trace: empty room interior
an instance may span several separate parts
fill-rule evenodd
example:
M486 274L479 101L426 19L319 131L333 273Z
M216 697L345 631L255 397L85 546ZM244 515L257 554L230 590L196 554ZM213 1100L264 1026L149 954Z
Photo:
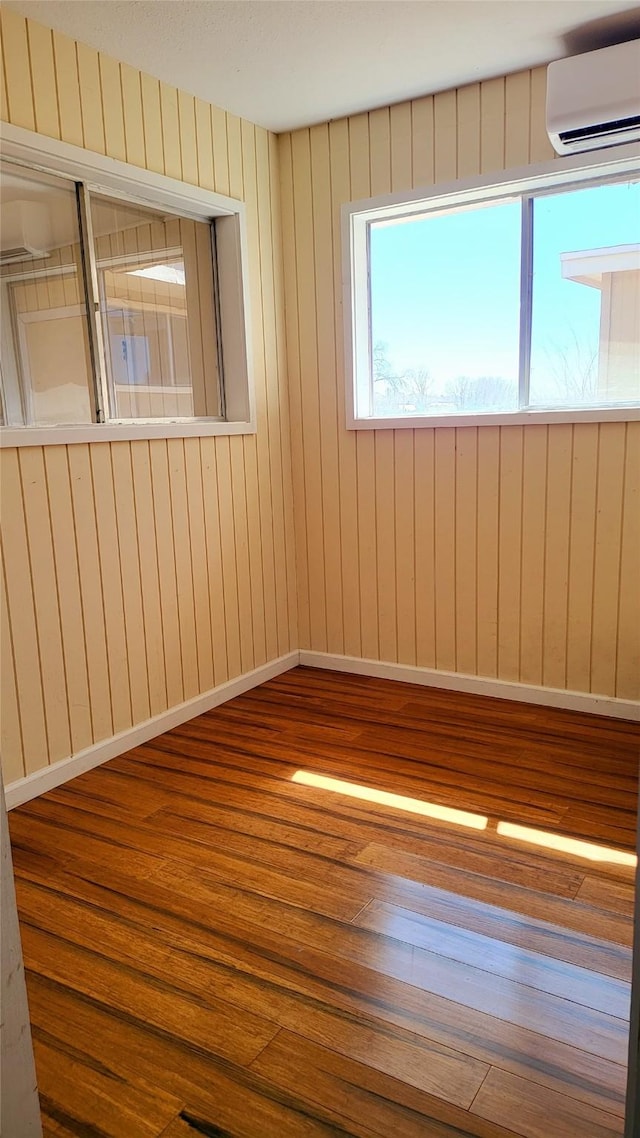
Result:
M618 0L411 0L9 0L3 5L0 151L1 469L2 1003L2 1137L17 1138L638 1138L639 945L634 949L640 699L640 8Z

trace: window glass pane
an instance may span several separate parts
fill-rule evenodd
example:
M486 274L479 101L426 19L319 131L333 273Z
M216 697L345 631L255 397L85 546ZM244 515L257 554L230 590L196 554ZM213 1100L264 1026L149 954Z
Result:
M180 218L129 203L93 196L91 205L111 415L115 418L171 418L195 416L216 416L220 414L211 238L210 224Z
M517 406L519 355L520 234L521 202L512 200L481 207L462 208L405 221L372 223L370 230L371 309L373 413L377 415L447 414L512 410Z
M584 405L640 399L640 183L625 182L585 188L538 198L534 201L534 259L530 401L533 406Z
M0 172L0 265L4 398L7 421L38 424L91 422L92 416L90 392L92 380L75 187L70 181L4 164Z

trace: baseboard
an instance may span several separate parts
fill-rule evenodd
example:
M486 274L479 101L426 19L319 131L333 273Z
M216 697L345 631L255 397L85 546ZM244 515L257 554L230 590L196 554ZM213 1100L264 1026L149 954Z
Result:
M388 679L420 685L487 696L629 720L636 722L640 721L640 704L634 701L586 693L551 688L408 665L304 650L299 652L299 664L306 666Z
M173 728L243 693L296 666L300 660L297 650L256 668L147 720L96 744L74 755L7 785L5 789L7 809L11 809Z

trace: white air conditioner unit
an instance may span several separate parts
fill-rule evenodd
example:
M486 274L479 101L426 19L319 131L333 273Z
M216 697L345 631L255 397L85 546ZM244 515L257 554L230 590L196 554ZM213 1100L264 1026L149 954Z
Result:
M618 145L640 139L640 39L553 62L548 66L546 116L547 130L554 149L562 155Z
M0 265L8 264L24 260L48 257L51 241L49 212L45 203L15 200L3 203L0 218Z

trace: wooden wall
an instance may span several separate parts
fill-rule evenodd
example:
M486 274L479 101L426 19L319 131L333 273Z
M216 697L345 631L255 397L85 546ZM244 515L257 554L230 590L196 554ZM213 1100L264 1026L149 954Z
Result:
M340 234L340 207L342 202L548 160L553 156L544 125L545 68L539 68L280 136L284 252L301 647L625 698L640 696L640 423L349 432L345 429Z
M248 202L251 301L258 429L256 436L62 445L1 451L3 551L2 580L2 746L5 783L66 757L297 647L295 563L281 274L278 159L276 139L267 132L4 9L2 15L3 51L2 118L15 124Z

